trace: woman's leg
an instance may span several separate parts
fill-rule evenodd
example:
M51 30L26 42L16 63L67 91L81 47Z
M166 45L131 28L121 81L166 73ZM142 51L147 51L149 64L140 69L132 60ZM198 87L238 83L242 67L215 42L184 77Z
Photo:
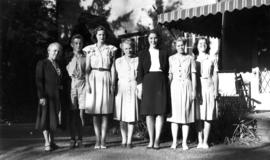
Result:
M173 123L172 121L171 126L171 130L173 141L171 147L172 149L176 149L177 147L177 138L179 125L177 123Z
M101 147L105 147L106 143L106 136L107 132L108 120L108 116L107 115L103 115L102 117L101 130Z
M154 146L155 148L159 148L160 138L161 133L164 121L164 116L162 115L158 115L156 116L155 125L155 139Z
M127 142L127 123L122 121L120 121L120 129L122 137L122 145L125 145Z
M155 130L154 132L155 126L155 121L154 116L152 116L148 115L147 117L146 115L146 120L147 128L149 136L149 142L148 147L153 147L154 141L154 134Z
M209 148L208 143L208 139L211 127L211 125L210 121L204 121L204 128L203 133L204 137L203 142L203 148L205 148L205 149Z
M44 130L43 133L44 138L45 142L45 146L46 146L50 145L49 132L48 130Z
M183 124L182 127L182 133L183 139L182 144L183 150L187 150L188 148L187 141L189 130L189 124Z
M134 124L132 123L128 123L128 129L127 127L128 131L128 135L127 144L132 144L132 139L134 127Z
M101 127L100 120L101 122L100 118L101 120L100 116L94 115L93 117L93 121L94 129L96 137L96 142L95 147L99 147L100 145L101 133L100 135L101 130L100 132Z
M201 120L200 119L197 123L197 127L198 137L198 144L197 148L202 148L203 140L203 125Z

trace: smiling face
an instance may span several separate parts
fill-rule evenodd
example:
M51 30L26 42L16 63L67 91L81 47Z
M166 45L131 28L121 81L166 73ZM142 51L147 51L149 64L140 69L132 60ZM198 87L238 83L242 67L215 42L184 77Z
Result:
M83 46L83 42L82 39L78 38L76 38L72 41L71 46L73 49L73 51L78 52L80 52L81 51Z
M183 41L177 41L176 43L176 47L177 53L184 54L185 50L185 45Z
M56 60L57 57L60 52L60 50L61 50L59 45L53 44L49 46L48 49L48 59L55 60Z
M105 41L106 35L104 30L100 30L98 31L97 32L96 36L97 42L99 42L104 43Z
M199 52L206 52L207 46L206 40L204 39L200 39L198 42L198 43L197 47Z
M150 47L156 48L158 43L158 38L157 34L153 33L150 33L148 37L148 42L149 40Z
M133 55L133 49L131 45L132 44L127 43L123 43L123 45L122 49L125 55L129 56Z

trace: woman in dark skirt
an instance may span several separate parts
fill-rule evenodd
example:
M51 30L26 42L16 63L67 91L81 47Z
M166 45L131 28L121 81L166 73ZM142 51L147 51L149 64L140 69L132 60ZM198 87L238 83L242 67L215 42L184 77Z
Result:
M48 53L48 58L43 60L39 61L36 67L36 80L37 90L39 101L38 109L37 114L36 129L42 130L44 136L45 144L45 151L50 151L57 148L57 146L54 142L54 135L53 133L56 129L60 122L59 120L59 116L61 108L60 98L61 80L62 74L58 64L55 61L62 48L59 43L55 42L50 44L47 49Z
M139 98L141 98L140 114L146 116L146 120L149 137L150 140L147 148L159 149L159 141L162 128L164 121L164 117L168 112L167 108L169 103L168 93L168 57L167 52L159 48L159 37L157 31L150 31L148 36L149 48L139 53L139 63L137 71L138 72L137 79L138 87L137 85Z

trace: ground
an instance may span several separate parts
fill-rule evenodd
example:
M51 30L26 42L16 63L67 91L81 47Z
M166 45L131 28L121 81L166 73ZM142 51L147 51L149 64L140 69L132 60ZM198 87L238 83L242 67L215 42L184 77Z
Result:
M222 144L216 144L207 150L197 149L195 143L190 144L191 149L187 151L183 151L180 146L175 150L170 149L171 141L161 142L161 150L146 149L147 140L135 140L134 143L135 147L131 149L120 148L121 138L117 135L108 137L108 149L98 150L94 150L94 136L91 127L86 127L85 129L84 148L70 150L68 147L69 138L67 133L59 130L56 134L56 142L61 147L57 150L47 153L43 151L43 140L40 132L33 130L33 124L0 124L0 159L17 160L21 160L25 159L30 160L46 159L61 160L63 159L68 160L70 159L83 160L138 160L146 159L151 160L202 160L218 160L222 159L231 160L251 160L255 159L262 160L270 160L270 143L258 143L247 146L246 145L232 144L228 145Z

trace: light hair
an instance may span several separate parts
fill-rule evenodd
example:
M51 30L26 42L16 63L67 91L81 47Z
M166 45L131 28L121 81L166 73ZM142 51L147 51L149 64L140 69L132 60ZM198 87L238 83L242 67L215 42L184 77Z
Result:
M183 37L179 37L175 40L174 41L175 45L177 42L183 42L184 45L186 45L187 40Z
M123 48L124 44L128 44L129 45L134 49L135 45L135 43L133 39L125 39L121 42L120 47L123 51Z
M52 42L54 43L50 43L48 46L47 51L48 51L52 48L50 47L57 46L58 47L60 51L62 51L62 47L60 43L56 42Z

